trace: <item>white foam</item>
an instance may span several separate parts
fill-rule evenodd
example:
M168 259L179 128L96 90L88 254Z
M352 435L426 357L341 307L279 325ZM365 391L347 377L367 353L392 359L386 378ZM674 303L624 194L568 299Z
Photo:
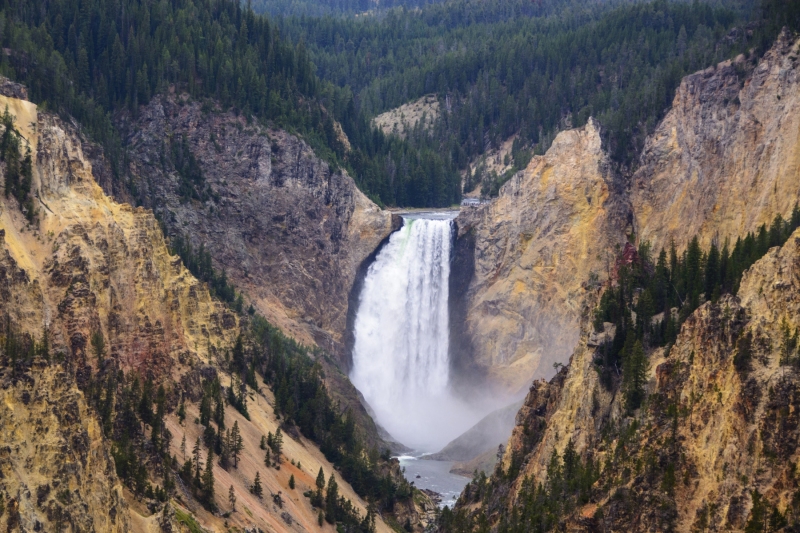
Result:
M377 420L395 439L416 449L436 451L469 428L479 415L452 395L449 385L449 313L448 309L452 216L433 218L406 217L402 228L393 235L370 267L365 278L354 329L355 340L351 379L375 412Z

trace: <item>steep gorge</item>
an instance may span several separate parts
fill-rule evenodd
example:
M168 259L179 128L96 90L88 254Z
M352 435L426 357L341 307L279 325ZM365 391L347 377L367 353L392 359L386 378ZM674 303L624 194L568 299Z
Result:
M554 454L563 457L569 444L584 460L590 457L602 474L592 486L588 502L566 511L560 523L569 531L626 530L724 531L742 530L759 506L778 510L786 518L796 519L798 480L795 471L798 436L796 419L798 376L795 355L787 345L784 331L797 332L800 300L800 232L796 232L782 248L775 248L746 273L738 297L725 296L717 303L706 303L686 321L676 343L666 354L661 348L650 355L648 402L639 412L628 413L621 392L603 388L593 364L598 349L589 345L589 331L585 331L568 365L551 382L535 381L517 417L517 423L499 470L489 482L492 496L475 506L473 496L487 493L486 487L470 488L458 506L468 513L485 513L491 523L512 523L511 508L531 505L531 482L549 486ZM739 362L746 349L750 359L746 366ZM503 472L517 472L509 479Z
M796 231L782 247L773 248L744 273L738 293L702 305L685 320L674 344L649 350L645 404L631 412L618 381L605 385L598 370L604 349L591 322L604 287L588 285L567 324L578 333L570 361L548 382L538 379L530 387L502 460L489 480L479 479L468 485L453 514L442 523L446 531L467 531L487 527L504 531L529 531L550 525L564 531L742 531L776 531L797 526L800 480L797 476L797 338L800 295L800 232ZM681 251L696 234L704 246L733 240L780 215L787 218L800 197L797 178L796 63L800 40L785 32L755 67L740 58L686 78L677 93L674 106L648 141L626 201L631 224L625 228L640 242L650 241L657 250L673 241ZM480 287L480 275L469 287ZM476 245L475 263L482 258ZM470 294L474 300L487 292Z
M225 529L224 520L204 509L186 486L179 483L175 499L165 506L153 498L132 493L116 475L110 444L98 422L97 406L89 406L92 387L114 375L139 376L165 386L169 412L164 420L173 438L166 438L169 453L184 460L181 438L193 439L203 433L193 402L202 394L202 381L218 377L225 388L233 385L225 358L247 320L210 296L207 285L197 280L170 251L152 211L114 202L98 186L96 174L104 177L102 155L70 124L28 102L24 88L3 80L0 104L14 116L23 154L30 147L35 218L31 224L13 196L0 196L0 306L3 312L3 343L14 337L39 342L47 333L47 355L7 361L9 345L3 344L4 366L0 377L3 393L0 498L0 524L12 531L19 525L26 530L115 531L182 531L174 510L196 518L202 526L216 530ZM301 493L314 487L314 476L321 467L328 479L336 470L315 444L293 430L284 436L285 468L265 467L259 438L283 424L275 410L275 400L269 388L249 391L250 419L244 418L229 404L222 413L229 427L238 422L244 436L246 469L229 471L215 463L212 468L217 499L224 511L229 487L239 496L240 511L227 517L229 525L242 528L305 530L316 526L318 512ZM367 503L336 473L340 492L363 517L367 514ZM249 494L255 470L259 472L269 500ZM413 502L402 502L407 508L397 510L420 529L419 514ZM187 421L179 422L176 411L181 397L187 398ZM390 530L380 517L376 524L378 532ZM281 509L270 494L284 493ZM161 469L157 462L146 464L153 475ZM296 477L297 491L290 491L289 474ZM10 161L6 160L2 173L7 180ZM288 464L289 459L302 461L303 467ZM99 355L95 338L103 338Z

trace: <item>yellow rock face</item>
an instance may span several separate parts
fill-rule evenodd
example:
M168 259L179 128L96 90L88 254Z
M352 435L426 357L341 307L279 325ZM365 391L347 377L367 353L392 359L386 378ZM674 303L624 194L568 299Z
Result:
M553 362L565 362L578 341L578 312L584 300L584 287L605 280L621 243L632 233L638 242L649 241L656 252L673 242L682 251L695 234L706 249L714 239L721 247L727 238L734 241L780 214L786 219L800 197L800 95L798 88L800 41L784 33L743 83L739 74L745 67L743 57L686 77L677 91L672 108L648 141L630 187L615 187L596 127L590 122L583 130L562 132L544 157L534 158L528 167L504 186L499 197L486 207L466 209L459 218L460 236L474 236L474 272L465 301L466 331L475 364L503 391L514 392L530 383L531 379L551 376Z
M157 221L149 211L114 202L98 187L76 131L53 115L37 113L33 103L0 96L0 104L17 117L16 127L34 149L34 184L39 225L30 227L13 198L0 197L0 315L7 313L18 331L32 334L38 340L47 326L53 355L62 354L72 368L97 366L88 343L93 332L101 331L106 341L106 356L117 360L126 373L138 372L170 385L191 370L207 365L212 374L222 353L229 348L240 331L237 317L209 295L208 289L185 269L178 257L170 255ZM158 533L164 521L181 530L174 520L152 513L119 483L100 428L69 371L37 359L33 368L15 377L0 369L0 490L7 508L0 521L3 530L12 519L27 531L54 531L59 522L72 525L72 531ZM228 428L238 421L246 445L239 469L214 468L218 504L226 511L229 486L237 493L237 510L226 522L240 529L258 527L265 531L316 530L317 512L302 493L312 487L320 466L328 478L335 469L314 444L301 436L284 435L285 462L280 470L263 466L264 451L258 447L262 436L279 428L270 392L263 386L261 392L251 392L249 402L250 422L229 406L225 414ZM171 451L182 461L180 444L185 434L190 450L203 427L192 422L198 414L197 406L187 404L188 418L182 427L173 413L166 420L172 434ZM225 519L209 514L185 492L180 501L170 504L190 513L209 531L227 531ZM368 506L337 473L340 491L365 516ZM266 493L263 499L255 498L248 490L258 470ZM355 216L371 221L373 205L360 197ZM284 508L275 506L271 494L282 493ZM392 530L379 519L376 530L386 533ZM297 487L288 489L289 476L294 474Z
M118 357L123 367L162 377L172 372L176 361L204 360L217 349L228 345L238 332L236 317L210 298L207 290L182 265L179 259L169 254L158 225L150 212L114 202L105 196L93 179L91 166L83 154L79 137L70 127L52 115L37 113L34 104L2 96L0 103L16 116L16 126L34 149L34 186L39 223L38 227L29 226L19 212L13 198L0 198L0 228L5 234L3 243L8 259L24 272L28 282L16 284L13 292L29 292L37 286L39 297L26 304L19 298L8 307L18 328L38 335L47 325L55 347L69 356L85 357L91 332L102 331L111 357Z
M135 371L161 379L176 378L186 369L207 360L210 353L228 346L239 331L236 317L210 298L208 291L168 251L159 227L151 213L112 202L94 181L91 166L82 152L81 139L73 128L50 114L38 114L35 104L0 96L0 107L15 115L15 126L32 152L34 164L33 188L39 225L29 226L12 197L0 196L0 307L18 332L30 333L38 340L47 328L53 357L64 357L72 368L96 365L87 344L93 332L101 332L106 342L106 356L116 359L126 372ZM0 436L6 451L0 453L6 508L5 521L16 521L26 530L53 530L59 522L75 531L130 531L129 511L102 433L69 371L36 359L33 368L20 374L3 375Z
M745 273L738 298L726 295L716 304L706 303L688 318L668 355L661 348L650 355L648 404L630 417L625 411L623 395L605 391L592 364L595 349L587 346L588 331L582 336L569 365L551 383L535 382L522 408L504 458L505 469L510 465L514 451L524 455L524 465L511 490L518 491L525 476L545 483L548 464L554 450L562 454L570 438L582 455L591 453L596 464L603 464L603 474L595 489L608 482L607 496L577 513L593 520L593 525L619 531L663 530L658 524L663 500L674 507L674 531L696 531L701 515L727 531L743 531L750 510L752 490L757 490L783 513L790 507L794 491L792 487L797 460L798 377L794 366L781 361L785 354L784 327L792 334L800 328L800 230L781 248L774 248ZM673 498L664 499L658 480L663 471L642 469L634 476L630 472L653 458L658 462L662 456L674 466L678 484ZM734 359L741 350L739 339L751 337L752 359L748 373L736 369ZM630 460L620 460L619 429L635 421L639 424L624 446ZM618 504L628 496L613 496L619 488L636 496L634 513L619 513ZM676 405L679 415L676 419L665 415L667 405ZM580 531L574 515L569 521Z
M0 520L3 529L14 530L14 523L23 531L55 531L58 525L68 531L130 532L128 509L123 497L123 490L114 472L114 464L102 439L102 432L93 415L89 411L82 394L59 366L47 366L37 359L31 371L14 377L5 369L0 392L0 443L0 468L5 511Z
M669 245L672 239L681 250L695 234L706 248L714 238L722 245L726 238L733 240L771 221L777 213L787 217L800 196L800 98L797 57L800 43L786 32L764 57L743 86L737 73L737 67L742 68L744 59L729 61L685 78L677 91L672 108L646 144L642 157L642 165L634 177L631 198L638 238L651 241L656 250Z
M560 133L545 156L533 158L528 167L503 186L497 199L482 207L463 209L457 220L460 236L471 234L474 238L474 277L468 289L466 326L475 354L475 362L487 372L491 382L505 392L516 392L527 387L532 379L553 375L553 362L565 361L579 338L578 318L586 293L586 282L591 278L606 279L607 262L612 260L623 233L611 191L612 184L607 157L602 150L599 130L591 120L584 128Z

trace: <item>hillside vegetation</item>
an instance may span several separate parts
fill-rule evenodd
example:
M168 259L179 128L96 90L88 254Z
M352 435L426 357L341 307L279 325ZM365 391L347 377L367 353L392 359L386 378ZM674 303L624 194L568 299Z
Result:
M406 139L417 146L433 146L450 157L457 169L464 170L469 162L516 134L512 158L517 163L508 175L527 164L530 152L544 153L559 130L583 126L591 115L604 126L604 138L615 161L626 166L634 164L646 138L669 107L681 77L757 45L761 33L743 30L749 6L732 3L650 1L591 3L578 2L464 1L432 5L420 10L392 10L384 16L349 18L288 18L279 23L287 36L306 45L321 77L341 86L353 87L361 111L371 116L431 93L438 94L445 112L430 132L422 128ZM469 185L498 177L469 176ZM484 192L496 194L499 184L490 183Z

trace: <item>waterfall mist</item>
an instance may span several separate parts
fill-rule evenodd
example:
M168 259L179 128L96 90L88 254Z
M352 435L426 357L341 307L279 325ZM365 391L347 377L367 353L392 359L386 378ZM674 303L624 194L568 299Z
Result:
M454 395L450 389L449 348L449 292L450 256L452 241L452 216L433 218L404 218L404 226L392 236L368 270L360 297L354 328L353 366L350 377L374 411L378 422L397 440L419 451L434 452L469 428L486 409L476 410Z

